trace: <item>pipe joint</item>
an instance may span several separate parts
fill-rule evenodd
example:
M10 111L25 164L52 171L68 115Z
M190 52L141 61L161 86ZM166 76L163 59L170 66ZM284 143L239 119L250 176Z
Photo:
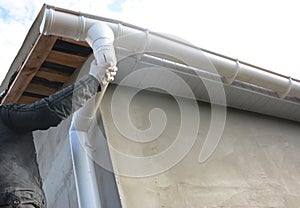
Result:
M236 61L235 74L233 76L229 77L225 77L225 82L230 85L233 83L233 82L237 77L239 73L240 68L240 64L238 59L236 59Z
M292 80L291 76L290 78L289 76L288 81L289 81L287 89L283 92L277 92L278 97L282 99L284 99L290 92L292 88L292 83L293 85Z
M114 47L114 34L110 27L106 24L101 22L97 22L91 26L87 32L86 37L85 39L92 48L97 64L104 65L109 66L107 65L113 64L111 65L116 65L116 61L117 63Z
M99 50L102 47L106 45L113 45L114 37L113 31L111 30L109 26L108 27L105 23L99 22L92 25L87 32L85 39L88 43L93 49L95 51Z

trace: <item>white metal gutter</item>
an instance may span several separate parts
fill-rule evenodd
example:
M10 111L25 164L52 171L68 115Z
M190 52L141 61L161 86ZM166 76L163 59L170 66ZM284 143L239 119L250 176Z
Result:
M112 22L106 21L105 23L111 28L115 35L115 47L125 48L133 52L131 54L142 53L155 53L155 57L170 59L173 61L184 60L184 63L192 67L216 73L225 78L226 82L230 84L235 80L237 80L262 87L277 92L279 98L284 98L289 95L300 98L300 82L296 80L263 70L225 58L209 52L204 52L200 49L194 46L176 39L164 36L159 34L122 24L121 22ZM95 22L100 22L97 20L78 15L56 11L50 9L46 11L46 19L44 28L48 28L45 34L50 34L72 38L76 40L87 40L85 36L86 32ZM215 68L207 67L207 60L203 60L204 58L209 60ZM66 28L63 30L58 32L56 28Z

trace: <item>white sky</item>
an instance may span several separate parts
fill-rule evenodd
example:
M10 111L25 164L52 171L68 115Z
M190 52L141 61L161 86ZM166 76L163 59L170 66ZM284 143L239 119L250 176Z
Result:
M300 60L299 56L300 40L300 33L299 26L300 20L299 3L295 0L186 0L182 1L166 0L51 0L0 0L0 30L1 34L0 45L0 61L1 65L0 78L1 82L15 57L31 25L44 3L81 12L102 16L124 21L157 32L168 33L182 38L200 47L250 63L300 80Z

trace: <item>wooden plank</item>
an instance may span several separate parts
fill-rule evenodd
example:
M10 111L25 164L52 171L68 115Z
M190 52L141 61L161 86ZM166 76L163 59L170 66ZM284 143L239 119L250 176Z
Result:
M80 67L85 61L87 59L84 57L75 55L61 52L52 50L49 54L47 58L46 57L46 61L51 62L62 65L71 67L76 68Z
M23 65L22 65L16 78L4 99L3 98L3 103L17 102L39 69L42 64L45 60L51 50L57 39L57 37L55 36L50 36L40 35L37 40L35 44L32 48L27 57Z
M36 94L46 96L52 95L53 94L61 88L59 87L51 87L44 84L36 83L30 83L26 89L25 92L33 93Z
M50 81L64 83L68 81L69 81L71 74L66 72L61 72L61 71L48 68L44 67L41 67L39 71L36 74L36 76L47 80Z
M39 98L27 96L23 96L25 95L21 96L18 102L20 103L27 104L33 103L41 99Z
M53 48L53 50L62 52L76 55L84 57L88 57L93 51L90 47L88 47L69 42L59 39L58 39L55 44Z
M60 38L58 39L60 39L71 43L80 45L88 47L90 47L88 43L84 41L77 41L73 39L62 37Z

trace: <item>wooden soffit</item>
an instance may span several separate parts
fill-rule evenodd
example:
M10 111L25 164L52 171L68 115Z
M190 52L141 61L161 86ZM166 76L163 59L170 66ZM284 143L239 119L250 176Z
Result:
M82 66L92 52L92 50L86 42L80 42L65 38L54 36L50 36L40 35L34 45L31 49L26 59L19 69L16 77L12 83L7 94L3 100L2 103L20 102L25 104L32 103L42 98L50 95L61 89L64 84L69 81L73 73Z

